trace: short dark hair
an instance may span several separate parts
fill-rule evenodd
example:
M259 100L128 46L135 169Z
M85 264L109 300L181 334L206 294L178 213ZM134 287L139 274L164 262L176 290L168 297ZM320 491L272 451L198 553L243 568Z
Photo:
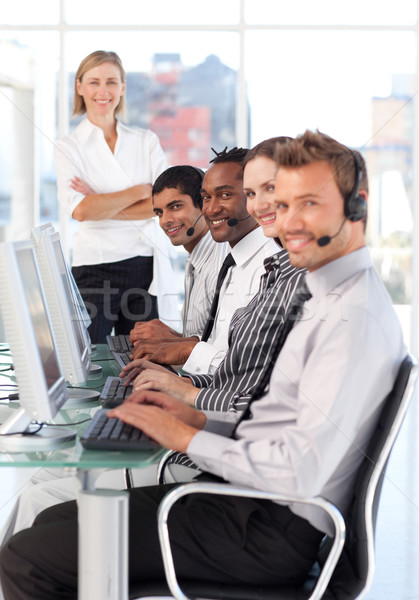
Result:
M239 164L243 167L246 156L248 152L248 149L235 147L228 151L226 146L221 152L218 152L213 148L210 149L217 155L209 162L213 165L223 163L230 162L234 162Z
M204 173L200 168L188 165L171 166L158 176L152 188L152 196L161 192L166 189L178 189L180 193L190 196L195 207L202 209L202 203L201 190Z

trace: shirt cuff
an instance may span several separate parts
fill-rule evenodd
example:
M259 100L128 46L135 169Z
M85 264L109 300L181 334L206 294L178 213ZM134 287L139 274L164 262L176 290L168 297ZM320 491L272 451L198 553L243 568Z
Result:
M216 366L220 363L225 354L225 351L207 342L198 342L183 367L183 370L191 374L205 374L210 373L210 369L215 370ZM214 368L213 363L217 363Z

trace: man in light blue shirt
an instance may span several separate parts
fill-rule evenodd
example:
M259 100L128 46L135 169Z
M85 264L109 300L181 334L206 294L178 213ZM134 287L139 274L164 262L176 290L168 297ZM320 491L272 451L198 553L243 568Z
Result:
M354 479L378 418L383 401L392 387L400 364L406 353L399 324L385 289L374 270L365 243L367 181L362 157L324 134L308 132L277 149L278 172L276 181L277 229L293 265L309 270L305 281L308 300L285 340L278 335L277 354L272 356L272 371L267 370L266 382L255 392L246 413L203 413L159 392L140 392L110 414L139 427L165 447L187 453L204 473L199 477L220 478L228 482L302 497L320 495L332 501L345 513ZM180 579L191 577L225 583L291 585L304 579L316 556L320 540L331 528L319 513L266 501L199 495L178 501L169 528L177 574ZM0 554L0 575L6 600L32 598L33 589L44 590L36 598L53 598L58 589L75 599L77 591L77 572L67 566L76 563L77 541L77 516L75 503L67 503L45 511L37 518L37 526L12 538ZM170 485L131 490L130 537L130 582L164 577L155 520L158 504Z

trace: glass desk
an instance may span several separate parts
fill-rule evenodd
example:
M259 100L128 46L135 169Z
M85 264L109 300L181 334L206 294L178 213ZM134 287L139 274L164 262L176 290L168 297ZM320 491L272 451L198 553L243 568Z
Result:
M79 600L90 600L95 597L104 600L128 600L128 495L126 491L104 490L96 490L95 483L96 477L102 469L144 468L157 461L165 450L161 448L149 451L100 451L84 450L77 436L87 427L90 416L102 407L97 400L85 405L67 407L65 405L53 421L58 425L64 425L75 430L77 434L76 440L68 441L53 450L44 450L33 452L10 452L4 451L0 453L0 467L31 467L66 468L77 473L81 486L78 496L79 548L79 580L78 595ZM85 388L100 389L104 384L107 376L119 374L120 368L112 358L106 346L98 346L92 359L102 366L102 372L88 380ZM10 402L6 405L0 404L0 422L10 415L10 411L20 407L19 402ZM2 362L6 363L6 356L2 353ZM6 375L1 378L4 383ZM13 379L9 375L8 382Z

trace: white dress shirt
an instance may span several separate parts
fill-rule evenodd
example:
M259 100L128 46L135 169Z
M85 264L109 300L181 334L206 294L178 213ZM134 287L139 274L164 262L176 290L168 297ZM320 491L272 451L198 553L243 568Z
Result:
M209 230L198 243L189 255L185 267L185 300L182 311L183 335L187 337L196 335L200 338L207 321L215 289L218 272L225 257L229 250L229 245L225 243L218 243L214 241Z
M70 185L71 179L77 176L89 185L95 193L104 194L123 190L139 184L153 183L160 173L169 167L157 136L150 130L129 127L117 121L117 140L113 154L106 142L103 131L85 118L73 132L56 142L54 154L57 176L58 200L70 217L85 195L73 190ZM104 219L97 221L89 220L79 223L79 231L74 235L72 265L77 266L116 262L138 256L154 256L153 282L148 290L159 298L159 312L167 313L160 316L167 321L179 319L177 312L172 313L177 301L173 286L173 273L170 259L176 256L173 247L159 226L156 218L141 220L128 220Z
M188 456L201 468L234 483L299 496L324 496L345 512L357 469L363 458L369 439L377 421L383 400L392 388L399 366L406 353L399 323L386 290L373 268L368 249L364 247L338 259L308 274L306 280L312 297L306 304L302 318L291 331L276 361L267 393L251 405L252 418L241 423L237 430L237 439L229 438L235 413L211 413L205 430L196 434L188 447ZM316 509L290 506L294 512L307 519L322 532L331 533L330 522Z
M230 250L236 264L229 271L221 288L219 303L212 333L207 342L199 342L195 347L183 367L184 371L191 374L213 374L223 359L228 349L228 332L231 319L237 309L248 304L258 291L260 278L264 271L264 259L272 255L278 250L274 240L265 237L262 231L259 227L249 233Z

